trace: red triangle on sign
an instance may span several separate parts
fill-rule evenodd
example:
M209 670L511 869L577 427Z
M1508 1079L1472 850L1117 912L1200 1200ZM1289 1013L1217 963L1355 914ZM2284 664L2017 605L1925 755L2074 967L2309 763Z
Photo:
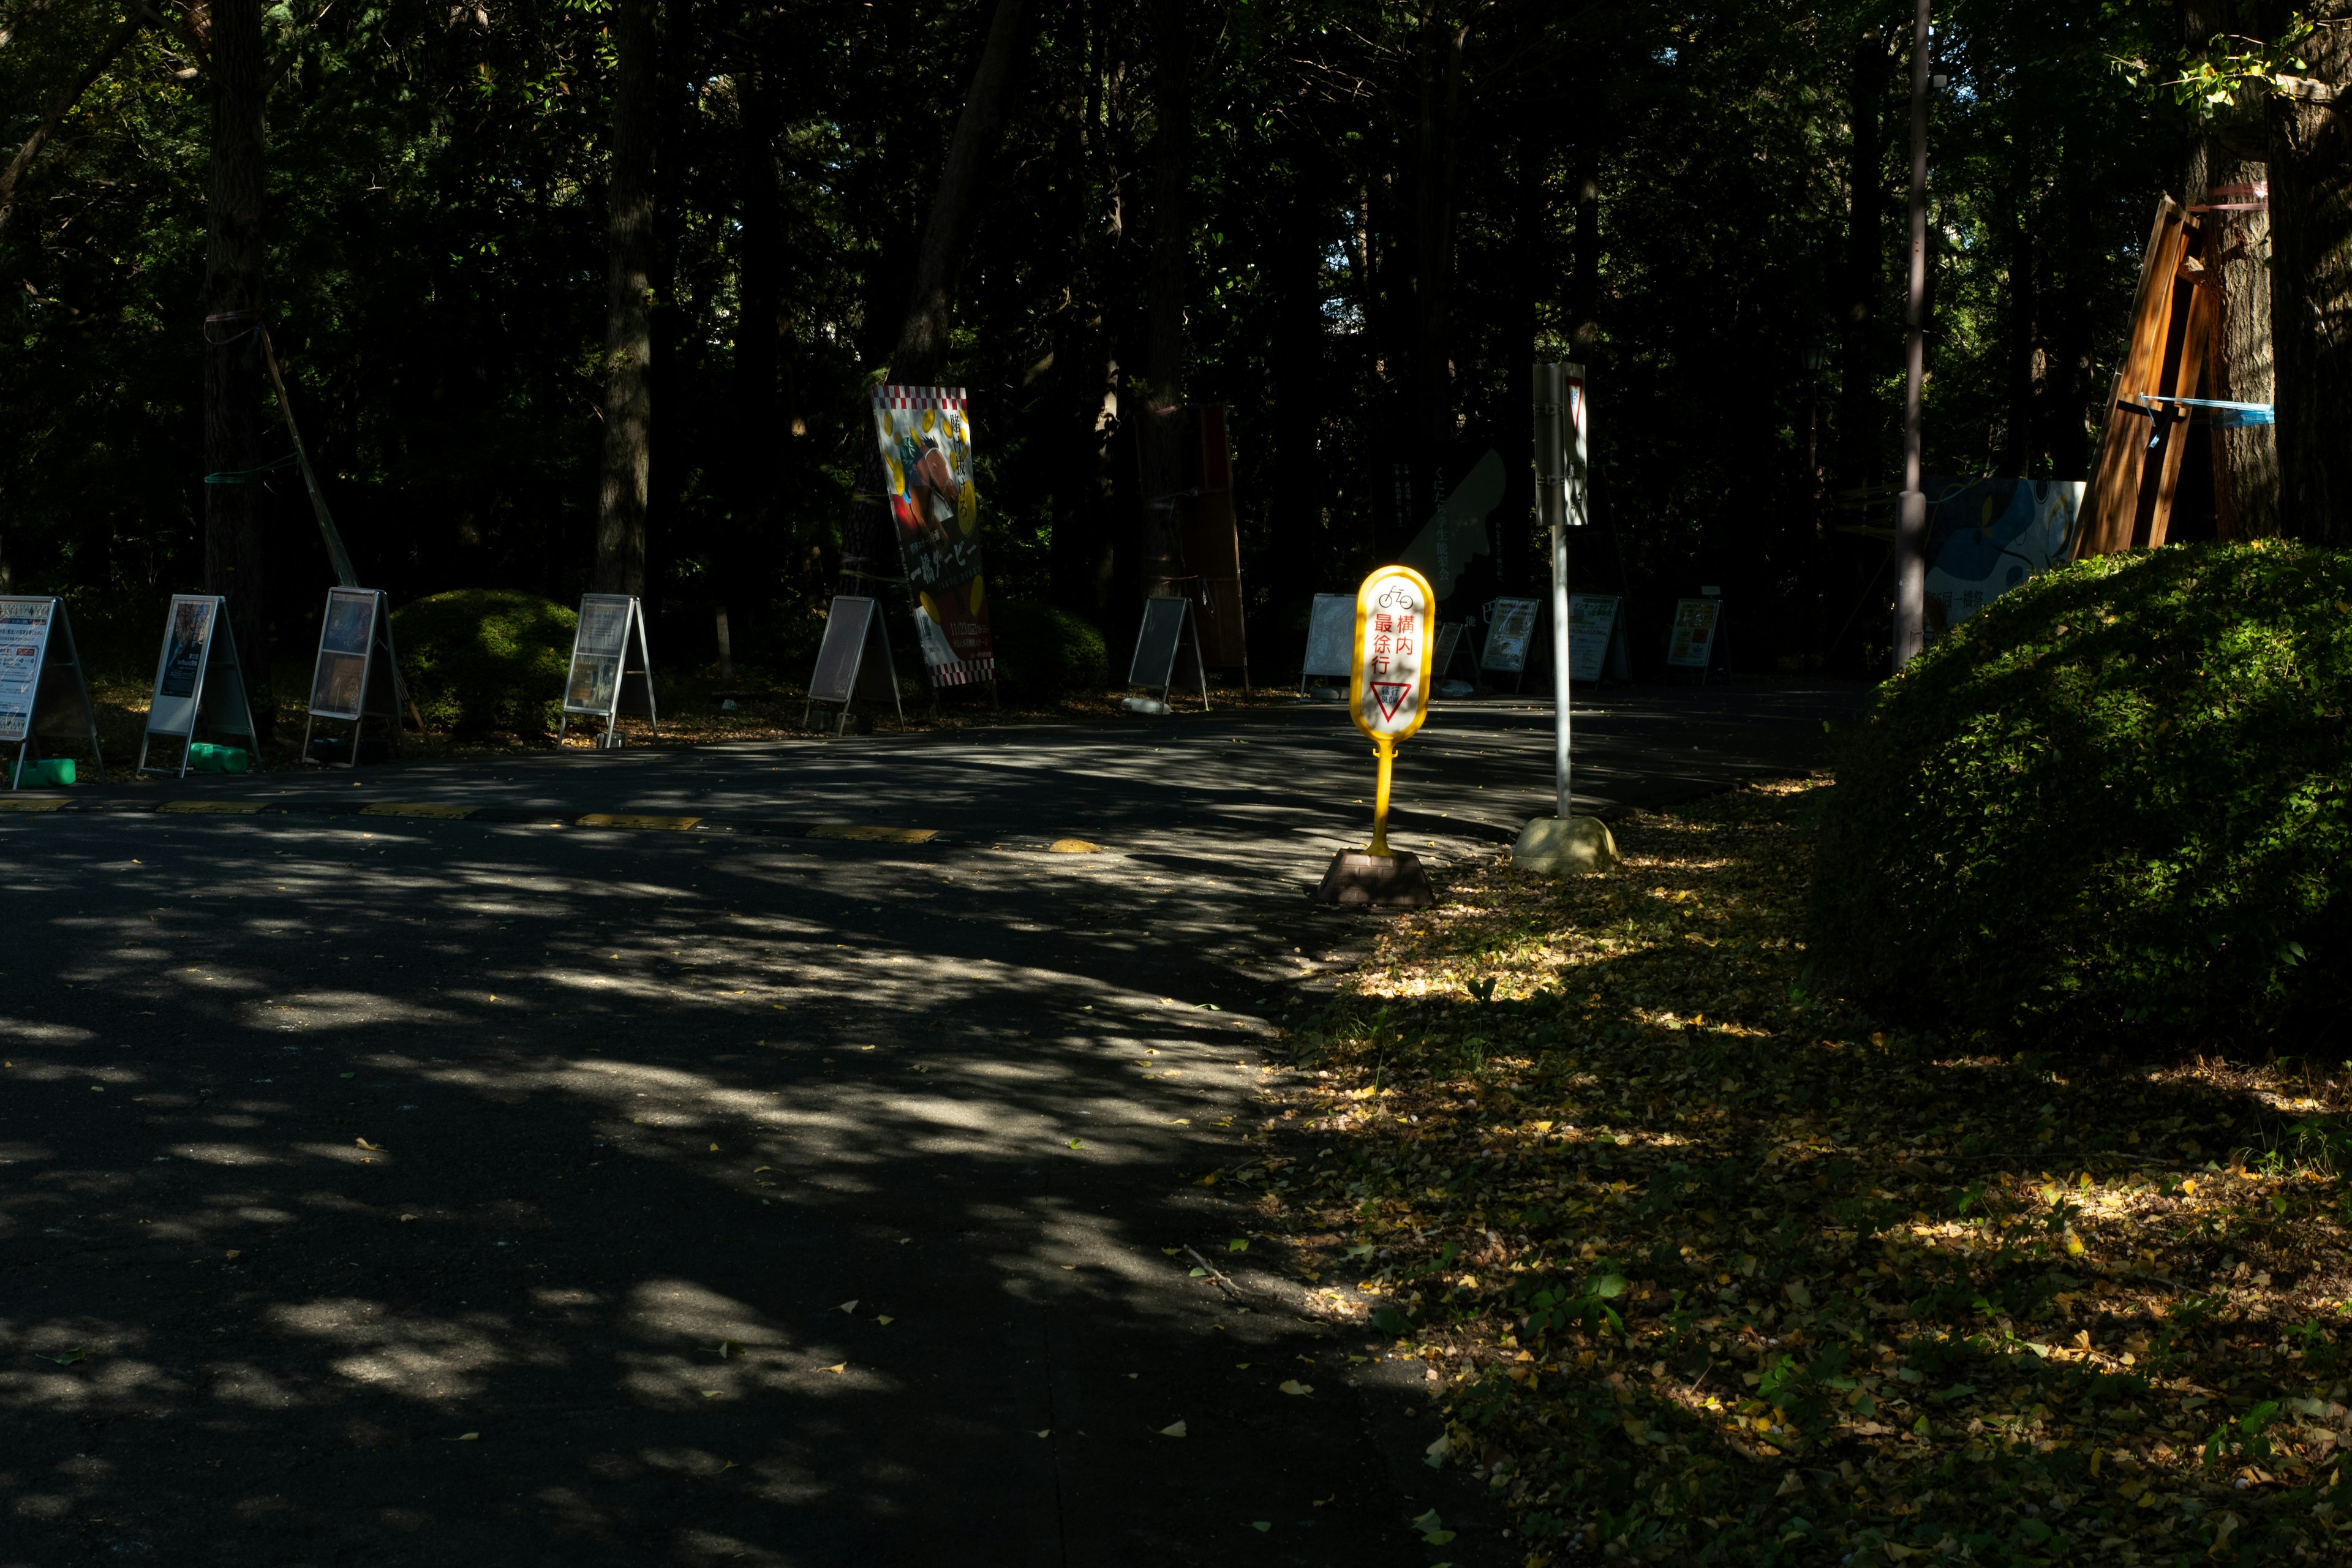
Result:
M1412 683L1381 682L1368 682L1368 686L1384 718L1393 720L1412 689Z

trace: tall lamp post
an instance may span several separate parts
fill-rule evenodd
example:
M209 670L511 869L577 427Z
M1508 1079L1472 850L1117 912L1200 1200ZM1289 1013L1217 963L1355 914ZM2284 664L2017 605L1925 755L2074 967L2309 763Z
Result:
M1917 0L1911 65L1911 155L1906 405L1904 426L1904 488L1899 500L1895 543L1896 567L1893 635L1893 666L1898 672L1924 646L1926 551L1928 512L1922 478L1921 406L1924 378L1924 318L1927 275L1927 131L1931 65L1930 0Z

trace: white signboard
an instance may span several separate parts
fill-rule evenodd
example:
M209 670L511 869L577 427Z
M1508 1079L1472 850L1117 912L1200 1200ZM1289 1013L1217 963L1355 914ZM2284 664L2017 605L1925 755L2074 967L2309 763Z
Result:
M1349 678L1353 673L1351 635L1353 630L1354 603L1349 595L1318 594L1315 595L1302 669L1302 690L1307 680L1316 678Z
M209 722L216 732L241 736L257 765L259 748L224 597L215 595L175 595L170 605L137 769L140 773L174 770L148 767L150 742L158 735L184 743L177 773L184 777L200 722Z
M1622 621L1623 599L1618 595L1576 595L1570 597L1570 638L1571 679L1576 681L1599 681L1609 669L1611 652L1616 653L1616 679L1628 679L1627 662Z
M146 727L147 732L185 738L194 735L214 636L224 601L216 596L178 595L172 599Z
M1665 663L1670 667L1704 669L1709 665L1718 632L1723 601L1717 597L1677 600Z
M641 601L634 595L590 594L583 596L562 710L559 742L573 716L603 718L606 726L599 745L618 745L617 716L633 700L651 721L657 738L657 715L650 677L650 660Z
M1480 660L1481 668L1510 672L1524 672L1529 647L1540 611L1540 602L1531 598L1503 598L1493 601Z
M57 600L46 597L0 597L0 742L21 742L29 738Z
M1354 666L1351 675L1351 704L1355 723L1366 735L1392 742L1412 734L1426 716L1434 649L1434 595L1427 580L1408 566L1381 567L1366 579L1357 595Z

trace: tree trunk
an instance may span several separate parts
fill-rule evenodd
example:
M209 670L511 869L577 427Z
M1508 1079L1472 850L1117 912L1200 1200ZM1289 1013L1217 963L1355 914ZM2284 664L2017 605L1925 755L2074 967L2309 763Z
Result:
M269 690L260 477L264 379L259 349L264 261L261 205L263 177L263 48L260 0L215 0L212 11L213 90L205 279L205 591L225 595L259 740L270 740L275 711Z
M596 592L643 595L646 584L652 390L650 290L654 245L654 159L657 116L655 0L615 0L613 17L615 66L608 193L608 270L604 422L593 586Z
M1856 39L1850 77L1849 219L1841 317L1841 381L1838 418L1839 478L1847 489L1868 485L1878 473L1881 421L1876 384L1876 310L1883 284L1883 230L1886 207L1885 108L1894 67L1886 39L1874 30L1864 30Z
M2352 543L2352 445L2343 434L2352 424L2352 106L2298 100L2282 100L2272 109L2268 165L2281 521L2284 533L2332 546ZM2352 77L2352 0L2324 0L2305 13L2320 28L2300 47L2312 79L2343 93Z
M1192 45L1187 0L1154 0L1155 42L1152 236L1147 285L1146 370L1150 389L1137 430L1143 570L1147 596L1187 574L1181 543L1187 421L1181 410L1188 351L1185 315L1191 237L1187 199L1192 164Z
M2221 289L2221 306L2206 363L2207 395L2226 401L2273 402L2275 379L2271 336L2270 223L2267 212L2213 212L2201 215L2209 229L2202 259ZM2210 431L2216 531L2222 538L2271 537L2279 533L2279 477L2275 426L2216 426ZM2267 178L2265 163L2233 152L2218 134L2192 134L2189 139L2181 199L2186 205L2249 202L2249 194L2216 195L2220 186L2254 187ZM2182 43L2191 50L2202 50L2216 35L2238 30L2228 0L2181 0Z
M68 113L144 26L135 12L126 16L83 71L52 97L38 125L0 174L0 232L4 232L14 210L16 189L25 172L35 160Z
M1450 310L1453 267L1453 220L1463 61L1469 27L1438 23L1432 25L1424 68L1416 150L1412 431L1422 462L1433 469L1455 435L1450 342ZM1419 524L1419 516L1408 514L1398 521L1408 531Z
M2039 343L2039 255L2031 198L2036 158L2032 136L2020 134L2011 147L2010 217L2005 400L2008 405L2003 455L2009 475L2030 479L2038 457L2034 447L2040 424L2036 417L2036 397L2041 380L2036 370Z
M783 312L784 232L777 145L781 131L780 89L773 71L756 68L742 78L740 228L738 269L739 317L734 348L737 417L731 512L716 552L719 599L738 611L730 625L740 628L743 608L763 600L772 590L778 497L787 435L778 406L780 352L786 330Z
M982 58L958 121L918 256L914 283L890 365L891 380L901 384L932 384L944 369L949 351L952 300L988 160L997 142L1007 92L1020 51L1023 0L998 0Z

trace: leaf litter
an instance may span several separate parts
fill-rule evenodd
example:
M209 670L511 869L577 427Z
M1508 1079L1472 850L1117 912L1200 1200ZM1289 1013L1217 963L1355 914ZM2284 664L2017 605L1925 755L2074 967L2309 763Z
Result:
M1338 1000L1288 1041L1298 1071L1265 1093L1250 1157L1202 1178L1239 1186L1329 1316L1373 1326L1399 1356L1423 1359L1445 1423L1426 1460L1465 1469L1510 1516L1529 1568L1604 1555L1655 1563L2346 1561L2352 1507L2339 1457L2352 1443L2352 1068L2333 1060L2083 1061L2053 1042L1897 1030L1812 985L1801 941L1811 820L1828 778L1764 784L1617 826L1625 863L1614 873L1544 881L1496 861L1460 868L1445 905L1391 926Z

